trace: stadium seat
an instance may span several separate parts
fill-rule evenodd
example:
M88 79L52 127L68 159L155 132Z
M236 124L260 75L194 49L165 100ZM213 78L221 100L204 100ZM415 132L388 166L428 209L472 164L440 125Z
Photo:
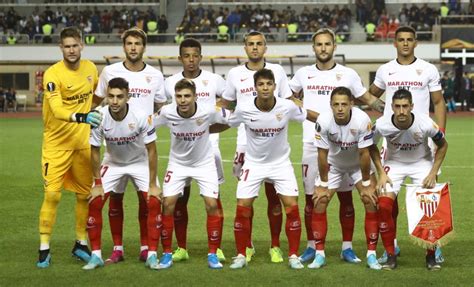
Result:
M26 111L27 101L27 96L25 95L16 95L16 99L17 103L18 106L23 105L23 111L27 112Z

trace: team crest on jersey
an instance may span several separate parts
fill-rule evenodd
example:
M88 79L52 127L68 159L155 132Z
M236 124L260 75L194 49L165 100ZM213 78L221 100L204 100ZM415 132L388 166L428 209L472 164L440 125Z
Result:
M151 82L152 78L151 76L146 76L145 79L148 84Z
M418 141L422 140L423 136L424 135L420 132L415 132L414 135L414 139Z
M87 79L89 82L90 83L92 84L92 76L88 76Z
M336 75L336 80L339 81L341 80L342 76L342 74L340 73L336 73L335 77Z
M152 115L149 115L147 119L149 125L152 125L153 123Z
M369 122L367 126L367 130L370 131L372 131L372 123Z
M53 82L49 82L48 84L47 82L47 89L49 92L53 92L55 89L55 84Z
M199 126L203 124L204 123L204 119L200 118L196 119L196 124Z
M351 134L355 136L356 134L357 136L357 129L350 129Z
M283 114L279 113L275 115L277 116L276 117L278 121L281 121L283 117Z
M206 86L207 86L209 81L207 80L202 80L203 85Z
M418 74L419 77L423 72L423 70L421 69L416 69L416 73Z
M129 123L128 126L131 131L133 131L135 129L136 125L135 123Z

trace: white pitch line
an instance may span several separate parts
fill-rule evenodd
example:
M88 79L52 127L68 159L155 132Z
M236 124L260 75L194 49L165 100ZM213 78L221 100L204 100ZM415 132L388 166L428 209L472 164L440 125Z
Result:
M466 169L474 169L474 166L443 166L441 168L449 168ZM223 159L222 158L222 162L227 163L233 163L233 160ZM169 159L169 157L167 156L158 156L158 158L163 159ZM292 162L293 165L301 165L301 162Z

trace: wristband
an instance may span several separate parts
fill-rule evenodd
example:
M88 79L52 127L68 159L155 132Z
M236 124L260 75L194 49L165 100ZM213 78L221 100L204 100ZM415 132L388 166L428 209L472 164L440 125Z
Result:
M102 183L101 178L95 178L94 181L94 185L97 186L102 185Z
M370 186L371 181L369 180L365 180L367 181L362 181L362 186L366 187Z
M446 134L446 132L445 128L439 128L440 131L444 134Z
M328 182L326 181L320 181L320 187L323 187L327 188L328 186Z
M75 118L75 121L78 123L86 123L87 115L86 113L76 113L74 114Z

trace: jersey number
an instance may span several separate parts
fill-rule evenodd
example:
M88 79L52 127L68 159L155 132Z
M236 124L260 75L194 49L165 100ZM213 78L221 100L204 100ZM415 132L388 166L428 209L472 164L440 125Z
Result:
M102 166L101 167L101 178L103 178L109 167L109 166L104 165Z
M302 164L302 172L304 177L307 177L307 173L309 166L308 164Z
M239 164L243 165L244 164L245 154L246 153L242 153L236 152L234 160L234 164Z
M49 163L45 163L44 166L45 171L44 172L44 176L47 176L48 171Z
M165 176L164 181L166 183L167 183L171 180L171 176L173 172L174 171L170 171L168 170Z
M248 177L249 171L249 169L242 169L240 173L240 178L241 180L246 181Z
M387 175L390 170L390 167L388 166L384 166L384 171Z

